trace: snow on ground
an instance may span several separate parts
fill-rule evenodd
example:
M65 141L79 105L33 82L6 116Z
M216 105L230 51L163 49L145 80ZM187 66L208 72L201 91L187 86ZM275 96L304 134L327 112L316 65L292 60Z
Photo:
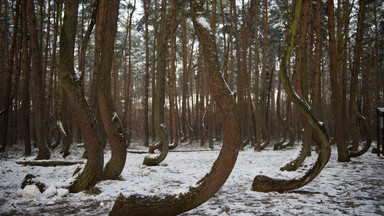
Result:
M235 168L224 186L209 200L205 204L181 215L322 215L384 215L384 158L371 153L367 153L361 157L353 159L351 163L340 163L336 161L337 152L334 148L331 159L320 175L311 183L299 189L283 193L272 192L268 193L254 192L250 190L254 176L260 174L283 178L300 176L317 157L316 153L305 162L307 167L295 172L280 172L279 168L289 162L298 152L297 148L281 151L274 151L270 149L260 152L255 152L249 147L244 151L240 152ZM69 195L63 187L79 165L50 167L27 166L17 165L16 161L31 160L35 157L19 157L22 153L21 145L10 147L7 152L0 154L0 215L107 215L113 204L116 196L120 193L128 194L132 193L151 194L179 193L187 190L189 186L193 185L209 171L219 152L220 144L215 144L215 150L201 148L196 144L192 145L184 144L174 152L170 152L165 160L160 166L150 167L141 164L146 154L128 153L127 162L120 181L104 181L97 184L100 194L88 194L84 192ZM41 193L35 187L27 187L23 190L20 189L21 183L27 173L35 175L39 181L44 182L48 188L45 192ZM75 161L81 160L82 147L77 147L67 159ZM59 152L53 152L53 159L61 159ZM137 144L130 149L141 150L146 150ZM105 160L109 160L110 152L105 152Z

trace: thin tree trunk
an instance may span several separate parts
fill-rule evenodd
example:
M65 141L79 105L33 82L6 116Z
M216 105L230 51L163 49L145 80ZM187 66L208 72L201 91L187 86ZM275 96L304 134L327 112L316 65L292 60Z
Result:
M176 118L177 117L176 113L175 108L177 105L177 100L175 101L176 92L175 88L176 80L176 30L177 24L175 24L175 11L176 1L172 0L171 9L171 14L172 12L170 24L171 32L170 38L171 38L170 42L171 54L171 63L170 61L171 67L169 77L169 91L170 107L172 127L173 141L173 145L170 146L170 149L173 149L177 147L179 138L178 137Z
M361 59L363 52L363 44L364 28L364 24L366 9L366 0L359 0L359 8L357 28L356 37L356 42L354 50L354 56L352 69L351 74L350 98L349 105L349 109L350 125L352 140L352 145L356 151L359 144L359 140L358 131L359 131L357 123L357 118L354 111L358 111L357 106L358 84L358 78L360 73Z
M149 42L148 17L148 13L149 11L146 0L143 0L144 11L145 21L145 47L146 52L145 57L145 77L144 84L145 88L144 101L144 146L147 147L149 146L149 102L148 104L149 96L149 46Z
M154 100L156 97L155 83L156 77L155 71L157 70L155 69L156 63L156 50L158 49L156 45L157 43L158 45L157 30L157 21L158 23L157 16L157 1L154 2L155 6L154 12L155 16L153 23L154 29L153 49L152 60L152 81L151 85L152 89L152 108L151 123L152 141L155 141L156 137L155 122L155 105Z
M155 123L157 131L160 137L161 153L155 157L146 157L143 162L144 165L152 166L156 165L160 163L164 160L168 153L169 143L164 121L164 115L165 93L165 86L166 64L167 42L166 19L166 4L165 0L162 1L160 28L159 37L157 45L158 53L157 69L156 84L156 94L154 100L155 110Z
M30 61L28 45L28 36L27 13L27 7L26 2L28 0L23 0L22 9L22 44L23 42L22 51L22 70L23 74L22 79L22 103L21 107L22 125L22 132L24 143L25 148L24 149L24 155L29 156L31 153L30 130L30 120L29 116L30 106L29 107L30 101L30 92L29 88L30 84Z

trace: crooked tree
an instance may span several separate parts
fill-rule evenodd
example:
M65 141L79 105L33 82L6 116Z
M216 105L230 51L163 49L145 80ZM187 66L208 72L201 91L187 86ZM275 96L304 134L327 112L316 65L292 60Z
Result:
M252 186L252 190L264 192L275 191L285 191L295 189L304 186L313 180L321 171L327 163L330 157L331 150L330 147L329 139L324 126L311 111L311 108L297 95L292 86L287 75L287 66L294 43L294 39L296 34L298 22L300 18L301 9L303 0L298 0L295 6L294 17L292 23L291 31L287 43L287 47L280 66L280 76L285 90L289 97L297 107L304 117L319 135L321 148L316 163L308 170L304 176L296 179L277 179L261 175L255 176Z
M176 215L194 208L200 205L206 201L219 190L226 180L231 172L236 161L241 142L239 119L236 102L219 69L219 64L215 40L211 28L203 14L203 9L204 1L190 1L192 18L196 33L202 46L207 80L215 100L223 117L223 127L224 133L223 146L218 157L214 163L209 173L198 182L196 187L190 187L189 191L185 193L166 196L149 196L133 195L126 197L120 194L117 199L109 215Z
M102 173L104 160L103 153L103 147L102 140L100 136L98 123L92 111L85 98L84 92L81 85L81 81L76 75L74 69L74 49L76 33L78 6L78 0L66 0L65 5L64 18L61 32L60 41L59 77L64 90L67 94L70 105L73 106L76 111L74 114L81 131L81 134L84 139L87 153L87 162L83 171L76 176L75 180L68 188L70 192L78 192L93 187L99 179Z

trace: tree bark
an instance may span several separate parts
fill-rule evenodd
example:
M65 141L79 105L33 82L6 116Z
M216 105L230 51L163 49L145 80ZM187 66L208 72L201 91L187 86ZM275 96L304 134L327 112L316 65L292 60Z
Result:
M192 13L192 19L200 42L204 50L204 59L207 73L206 74L211 91L220 110L225 117L223 120L224 138L223 147L209 174L204 177L198 182L197 187L191 187L189 192L181 194L159 197L161 196L145 197L138 195L133 195L127 198L122 195L119 195L109 215L176 215L194 208L200 205L210 198L224 183L228 177L235 163L241 142L240 137L240 130L238 113L236 109L237 105L230 90L225 83L222 75L219 71L219 66L217 53L213 33L205 25L201 25L207 21L202 14L203 3L199 2L201 6L195 1L190 1Z
M148 17L148 12L149 10L147 4L147 0L143 0L144 11L145 21L145 48L146 52L145 57L145 77L144 84L145 88L144 99L144 146L147 147L149 146L149 106L148 102L149 98L149 51L149 42Z
M171 14L172 12L170 24L171 30L170 40L171 56L169 79L169 95L171 118L171 122L173 138L173 143L170 147L170 149L175 149L178 145L178 141L179 141L177 129L177 121L176 123L177 115L175 109L177 105L177 100L175 100L176 92L175 88L176 82L176 27L177 27L175 15L175 11L176 1L172 0L171 7Z
M107 3L107 0L104 0L107 6L104 30L99 76L98 83L98 99L102 121L107 134L109 144L111 148L111 158L105 166L100 180L117 179L121 173L124 167L126 159L126 139L122 124L114 106L112 95L111 81L112 63L114 52L114 41L116 36L119 7L120 0L116 0Z
M356 42L354 50L354 54L353 65L351 75L350 97L349 106L350 125L352 140L352 146L354 150L357 150L359 145L359 129L357 123L357 117L356 112L358 112L357 108L357 104L358 84L358 78L360 73L361 59L363 52L363 44L364 28L364 24L366 9L366 0L359 0L359 6L358 19L356 37ZM364 119L365 117L361 117L358 119Z
M28 36L27 13L27 0L23 0L22 9L22 48L22 70L23 74L22 79L22 103L21 107L22 125L22 131L24 142L24 155L29 156L31 153L30 130L30 120L29 116L30 106L29 107L30 101L30 89L29 91L30 83L30 61L28 45Z
M332 91L331 98L332 110L334 121L335 135L335 139L337 144L338 154L338 161L342 162L346 162L350 160L349 158L347 149L345 144L343 127L342 114L342 110L341 99L339 89L339 80L338 78L337 55L335 37L335 32L334 9L334 5L333 0L328 0L328 17L329 39L329 57L330 71L331 93Z
M81 85L81 81L76 76L74 69L74 49L77 23L78 5L78 0L67 0L65 4L64 21L62 27L60 39L60 48L59 77L72 107L76 110L75 117L81 130L82 136L86 144L87 158L88 159L83 171L76 176L76 179L68 188L70 192L78 192L93 187L100 178L103 168L103 163L104 159L103 152L103 146L98 127L99 129L98 123L85 98L83 89Z
M40 50L38 42L37 29L35 13L34 4L33 0L28 0L27 3L29 22L30 40L32 59L32 70L34 79L33 80L33 103L35 115L35 131L37 140L37 144L39 151L36 159L39 160L45 159L49 159L51 154L45 141L44 130L44 90L42 84L43 76L42 71Z
M290 54L293 48L293 44L296 33L298 21L300 17L301 8L302 4L302 0L297 0L295 7L294 17L292 24L291 32L288 39L286 51L282 60L280 67L280 76L285 90L289 97L309 122L314 129L318 133L321 143L321 150L315 164L309 169L305 175L299 178L290 180L280 179L276 179L261 175L255 177L252 186L252 190L264 192L275 191L285 191L295 189L305 185L312 181L321 171L327 163L330 157L331 152L329 140L324 126L313 114L310 107L300 98L298 97L296 92L294 91L287 75L287 65Z
M165 0L162 1L160 28L159 36L157 45L158 51L157 71L156 78L156 94L154 100L155 110L155 125L159 136L161 141L161 153L155 157L145 157L143 164L148 166L152 166L157 165L163 161L167 157L168 151L169 143L164 121L164 115L165 93L165 86L166 64L167 42L166 19L166 4Z

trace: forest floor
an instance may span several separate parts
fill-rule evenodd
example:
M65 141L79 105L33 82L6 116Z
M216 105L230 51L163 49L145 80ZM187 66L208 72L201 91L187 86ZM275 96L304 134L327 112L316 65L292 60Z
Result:
M286 178L301 176L316 159L317 155L313 150L311 157L307 159L303 168L295 172L283 172L278 169L297 155L299 150L297 144L294 148L278 151L274 151L269 148L261 152L254 152L252 148L248 146L245 150L240 152L234 169L227 181L219 191L204 204L197 208L181 215L189 215L384 215L384 158L369 152L358 158L354 158L350 163L337 163L337 151L333 147L331 159L321 173L314 181L299 189L282 193L271 192L267 193L255 192L250 190L254 176L261 174L275 177ZM10 146L6 153L0 153L0 215L107 215L119 193L128 194L133 193L146 195L179 193L188 190L189 186L193 185L209 171L220 150L220 143L215 143L215 150L211 150L201 147L197 144L184 144L171 152L160 166L150 167L141 164L146 154L137 153L147 150L135 143L128 149L136 153L128 153L126 165L119 181L105 181L98 183L96 187L100 193L96 194L90 191L66 194L65 186L76 168L80 165L48 167L32 166L23 166L16 163L18 161L33 160L34 157L22 157L22 145ZM29 173L34 175L49 187L42 195L31 187L20 189L23 178ZM85 160L81 159L83 147L72 147L72 153L66 160L74 161ZM52 160L62 160L58 150L53 152ZM110 158L110 151L106 150L105 155L105 162Z

